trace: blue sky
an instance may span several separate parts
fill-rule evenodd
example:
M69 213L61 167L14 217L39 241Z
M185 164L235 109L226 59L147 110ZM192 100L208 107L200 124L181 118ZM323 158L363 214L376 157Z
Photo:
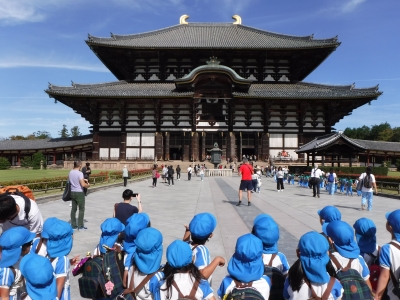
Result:
M400 104L399 100L400 82L400 59L398 54L400 47L400 1L396 0L300 0L150 0L0 0L0 112L0 138L19 134L26 135L35 131L46 130L55 138L64 123L69 128L78 125L83 133L89 133L89 124L62 103L55 104L44 92L49 82L58 85L70 85L71 80L77 83L98 83L116 80L114 76L102 64L84 42L88 33L95 36L109 37L111 32L118 34L140 33L178 24L180 15L190 14L189 22L232 22L231 16L238 13L242 18L242 24L278 33L302 36L314 34L315 38L329 38L337 35L343 44L304 81L328 84L351 84L355 82L357 87L369 87L378 84L384 93L378 100L355 111L335 125L336 130L388 122L393 126L400 126Z

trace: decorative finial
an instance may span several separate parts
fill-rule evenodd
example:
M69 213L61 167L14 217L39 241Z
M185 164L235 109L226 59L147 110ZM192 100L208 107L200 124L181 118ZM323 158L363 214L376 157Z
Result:
M93 41L93 37L88 33L88 39L89 41Z
M236 21L232 24L238 24L238 25L242 24L242 18L238 15L233 15L232 18L233 19Z
M205 63L209 64L207 65L219 65L220 63L220 61L216 58L218 57L213 57L215 56L209 58L211 59Z
M186 21L189 17L189 15L182 15L180 18L180 24L188 24L188 22Z

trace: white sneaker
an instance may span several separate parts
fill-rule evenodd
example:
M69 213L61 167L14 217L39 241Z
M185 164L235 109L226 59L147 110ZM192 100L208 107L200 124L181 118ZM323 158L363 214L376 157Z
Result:
M69 207L72 207L72 203L71 204L70 202Z

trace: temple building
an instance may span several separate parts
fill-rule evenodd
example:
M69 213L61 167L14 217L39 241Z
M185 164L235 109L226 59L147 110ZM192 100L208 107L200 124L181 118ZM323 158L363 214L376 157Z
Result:
M378 98L381 94L377 86L369 88L357 88L353 85L337 86L302 82L305 78L323 62L340 44L337 38L315 39L313 35L300 37L274 33L242 25L240 16L235 15L233 23L190 23L186 15L181 17L179 25L140 34L124 35L111 34L109 38L89 36L85 43L118 80L114 82L95 84L77 84L67 87L50 84L46 92L57 101L70 107L92 125L93 148L90 154L92 160L168 160L203 161L216 141L219 145L225 157L240 158L244 155L256 155L259 160L280 155L283 150L293 159L302 158L304 154L294 152L318 136L329 134L336 123L355 109Z

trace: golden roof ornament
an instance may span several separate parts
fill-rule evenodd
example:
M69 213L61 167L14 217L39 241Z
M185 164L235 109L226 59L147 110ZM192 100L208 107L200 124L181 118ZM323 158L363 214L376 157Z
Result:
M239 25L243 24L242 23L242 18L238 15L233 15L232 18L233 19L236 21L232 23L234 24Z
M188 22L186 21L189 17L189 15L185 15L187 14L183 15L180 17L180 24L188 24Z
M216 58L218 57L213 57L215 56L209 58L211 59L208 61L206 61L207 65L219 65L220 63L220 61Z

